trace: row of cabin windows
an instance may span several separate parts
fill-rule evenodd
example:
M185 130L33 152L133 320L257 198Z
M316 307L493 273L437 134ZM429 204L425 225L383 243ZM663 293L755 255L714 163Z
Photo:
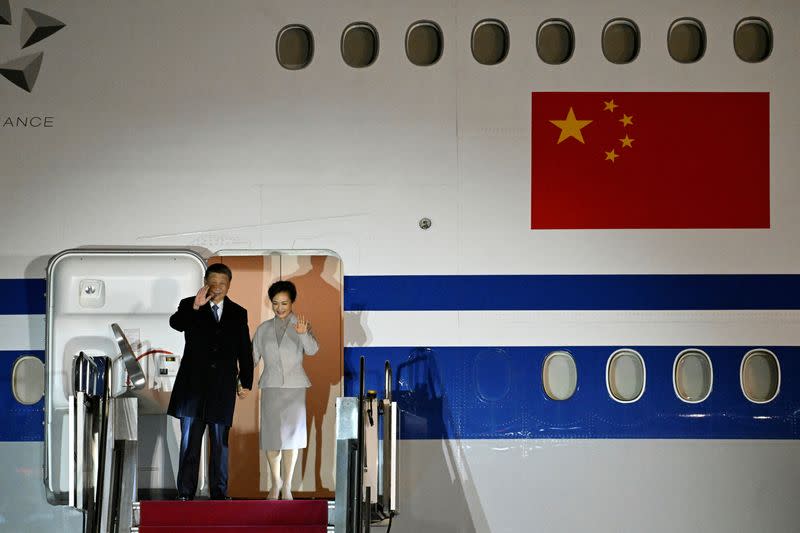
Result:
M740 383L744 396L753 403L768 403L777 397L780 387L780 367L777 357L771 351L763 349L753 349L743 357L740 368ZM673 365L673 387L678 398L687 403L699 403L708 398L713 388L713 368L709 356L700 349L687 349L678 354ZM606 384L610 397L621 403L633 403L644 395L646 383L646 368L642 356L632 349L621 349L613 353L608 359L606 369ZM565 351L556 351L548 355L543 363L542 380L545 392L552 400L567 400L573 395L577 387L577 368L571 355Z
M740 384L746 398L755 403L767 403L773 400L779 392L781 378L779 360L770 350L754 349L745 354L740 367ZM689 403L699 403L708 398L713 388L713 368L709 356L699 349L687 349L678 354L673 365L673 384L676 395L683 401ZM614 352L607 361L606 383L609 394L615 400L622 403L636 402L644 393L646 382L646 367L640 353L630 349L622 349ZM554 351L545 358L542 371L542 382L546 394L553 400L566 400L572 397L577 387L577 369L573 357L567 351ZM12 372L12 389L15 400L24 405L32 405L38 402L44 394L44 366L41 360L31 355L21 356L15 363Z
M510 44L509 30L501 20L486 19L476 23L471 36L471 48L474 59L483 66L500 64L508 55ZM565 64L572 56L575 45L575 35L570 23L562 19L550 19L542 22L537 31L535 44L539 58L548 65ZM671 24L667 33L667 48L671 57L679 63L694 63L702 58L706 49L706 32L702 22L693 18L680 18ZM607 60L615 64L631 63L638 56L640 47L640 31L635 22L624 18L617 18L607 22L602 31L601 47ZM773 40L771 27L763 18L749 17L738 22L734 29L734 51L741 60L754 63L765 60L771 53ZM351 67L360 68L370 66L377 60L379 49L379 36L375 27L365 22L349 24L344 30L341 39L341 52L344 62ZM406 55L411 63L420 66L434 65L442 56L444 44L443 33L439 25L431 21L418 21L409 26L405 40ZM278 34L276 48L278 62L287 69L297 70L307 67L313 59L314 41L312 31L304 25L294 24L284 27Z

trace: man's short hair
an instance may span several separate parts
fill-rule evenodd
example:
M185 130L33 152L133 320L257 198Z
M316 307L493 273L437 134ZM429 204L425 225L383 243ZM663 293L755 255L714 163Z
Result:
M210 265L206 270L205 274L204 279L207 280L211 274L225 274L228 278L229 283L232 279L232 272L229 267L222 263L216 263Z

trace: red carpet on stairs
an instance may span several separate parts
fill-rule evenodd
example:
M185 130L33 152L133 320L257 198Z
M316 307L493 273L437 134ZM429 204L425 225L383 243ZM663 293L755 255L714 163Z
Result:
M139 533L164 533L172 531L179 533L274 533L278 532L293 533L323 533L327 532L328 516L328 502L324 500L239 500L217 501L198 500L194 501L141 501Z

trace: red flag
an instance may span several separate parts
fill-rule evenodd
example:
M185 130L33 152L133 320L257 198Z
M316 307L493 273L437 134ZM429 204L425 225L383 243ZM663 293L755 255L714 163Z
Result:
M569 93L533 92L532 97L532 176L531 229L698 228L769 228L769 93Z

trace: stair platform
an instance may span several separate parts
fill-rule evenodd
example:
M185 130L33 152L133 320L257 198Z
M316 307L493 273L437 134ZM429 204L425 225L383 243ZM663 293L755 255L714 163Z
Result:
M140 502L139 533L163 533L169 531L180 533L273 533L277 532L294 533L326 533L328 522L328 502L324 500L228 500L160 501L151 500Z

